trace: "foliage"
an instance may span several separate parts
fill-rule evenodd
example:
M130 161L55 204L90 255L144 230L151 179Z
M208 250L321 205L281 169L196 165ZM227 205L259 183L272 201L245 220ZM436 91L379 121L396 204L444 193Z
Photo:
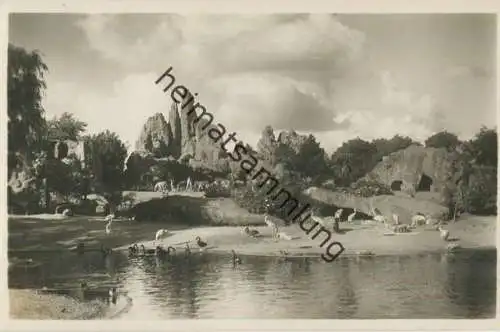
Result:
M221 183L217 181L209 184L207 188L205 190L205 196L209 198L224 197L231 197L231 189L225 186Z
M330 163L335 181L339 186L346 186L359 179L372 169L376 163L375 157L377 150L374 144L363 140L359 138L355 138L346 142L333 153L330 159Z
M394 152L405 149L411 145L419 145L421 144L406 136L395 135L394 137L388 140L384 138L372 140L372 144L376 145L375 146L377 151L374 159L377 162L381 161L384 156L387 156Z
M75 118L73 114L66 112L64 112L59 118L55 117L47 122L47 133L48 139L52 141L57 140L72 140L77 141L85 131L88 124Z
M459 144L460 146L460 141L456 135L452 133L446 131L442 131L435 134L429 137L425 142L425 146L427 147L440 148L444 148L450 151L454 150Z
M497 167L498 152L497 148L498 144L497 132L496 129L487 129L486 127L482 127L480 130L470 142L473 157L478 165Z
M8 80L7 84L8 90L8 152L20 152L29 154L41 150L42 144L43 133L46 127L46 123L43 116L44 110L42 104L42 98L43 92L46 87L44 75L48 68L43 61L39 52L35 51L29 52L22 48L9 44L8 49L8 68L7 72Z
M91 154L91 158L97 158L100 165L101 171L100 176L96 176L100 182L99 185L101 185L104 192L111 192L123 189L124 181L123 169L124 167L124 162L127 155L127 150L124 144L115 133L114 133L107 130L98 134L86 137L86 141L90 144L92 152Z
M467 211L474 214L497 214L497 169L494 167L477 167L474 171L470 178L466 198L465 206L467 207Z

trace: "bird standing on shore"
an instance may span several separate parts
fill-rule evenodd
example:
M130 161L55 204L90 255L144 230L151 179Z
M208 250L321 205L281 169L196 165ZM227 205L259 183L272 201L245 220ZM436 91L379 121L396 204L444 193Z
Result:
M185 250L184 255L185 253L186 258L187 257L191 255L191 250L188 243L186 243Z
M197 235L196 240L198 247L199 245L200 251L204 249L205 247L206 249L207 243L203 241L202 241L200 237L198 236Z
M245 226L247 227L244 227L244 233L248 235L249 236L253 237L257 237L260 234L259 231L258 231L254 229L250 229L249 226Z
M438 228L439 232L440 230L440 235L443 240L447 241L449 237L450 234L449 231L444 229L440 226Z
M235 250L230 251L232 252L232 261L233 265L241 264L242 262L241 260L237 255L235 251Z
M357 209L355 208L354 207L354 212L349 215L347 220L350 224L353 221L357 213Z
M266 213L264 219L265 222L267 226L272 228L272 238L276 240L277 240L277 234L279 233L279 229L276 223L271 220L270 216Z
M104 221L108 221L108 222L105 227L105 231L107 235L111 234L111 225L115 216L113 213L105 217Z

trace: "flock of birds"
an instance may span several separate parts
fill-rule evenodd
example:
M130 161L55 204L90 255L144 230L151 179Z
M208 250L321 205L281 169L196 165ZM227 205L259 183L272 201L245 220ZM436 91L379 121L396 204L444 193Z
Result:
M386 217L380 213L373 212L372 217L373 220L392 227L393 233L399 233L410 232L411 228L423 225L434 225L438 223L428 216L418 213L412 217L410 225L406 224L402 225L397 214L392 215L393 222L391 224ZM165 249L156 243L170 235L167 229L160 229L156 232L154 241L155 249L147 249L142 244L140 250L136 243L128 248L130 256L141 255L155 255L160 258L171 257L175 255L177 251L174 247L170 246ZM276 241L280 239L290 240L294 238L284 232L280 232L280 229L276 221L273 221L270 215L266 214L264 218L265 224L272 229L272 238ZM112 231L111 226L115 216L113 212L103 219L108 222L105 227L105 233L109 235ZM258 230L245 226L242 233L255 238L261 236ZM440 224L436 228L440 233L440 237L445 241L450 240L450 234L449 230L443 229ZM327 226L324 219L316 215L313 210L310 217L319 224L326 228ZM355 207L352 213L348 215L344 221L348 223L352 223L359 212ZM198 249L203 250L207 247L207 243L198 236L195 238ZM342 221L341 219L344 209L340 208L335 211L334 218L335 221ZM232 254L232 261L236 264L240 264L241 260L233 249ZM446 248L450 251L460 248L457 243L450 243ZM187 242L184 249L184 255L187 256L191 255L191 249ZM101 248L101 251L106 255L110 253L111 249L107 249Z

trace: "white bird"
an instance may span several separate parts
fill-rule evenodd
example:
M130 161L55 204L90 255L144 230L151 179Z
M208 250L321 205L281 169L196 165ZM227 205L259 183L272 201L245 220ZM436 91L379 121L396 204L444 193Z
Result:
M398 225L400 224L399 217L397 214L393 213L392 217L393 217L394 224Z
M167 237L168 233L168 230L166 229L160 229L156 232L155 237L155 241L158 241L166 237Z
M276 223L271 220L270 221L270 216L267 214L266 213L264 220L267 226L272 228L272 238L275 239L276 239L279 231L279 229Z
M381 215L376 215L373 217L373 221L374 220L378 222L385 223L387 222L387 218L385 216Z
M443 240L447 241L450 233L448 232L450 231L443 229L440 225L438 228L439 232L440 230L440 235Z
M293 237L292 236L287 234L283 232L279 232L277 236L278 238L286 240L293 240Z
M347 220L348 220L349 223L351 223L355 217L357 213L357 210L358 209L354 208L354 212L349 215Z
M336 219L340 219L341 215L342 215L343 209L339 209L335 212L334 217Z
M114 214L109 214L111 215L106 216L104 220L104 221L108 221L108 222L105 227L105 230L106 234L110 234L111 232L111 225L115 216Z

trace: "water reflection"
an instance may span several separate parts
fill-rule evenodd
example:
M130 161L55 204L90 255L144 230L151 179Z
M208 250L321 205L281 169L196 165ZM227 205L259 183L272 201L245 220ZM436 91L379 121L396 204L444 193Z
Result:
M128 258L126 254L117 252L107 255L97 252L78 255L71 253L59 254L33 253L29 256L36 264L28 268L19 266L9 269L9 287L52 288L76 288L81 281L85 281L93 288L117 287L119 292L126 292L134 301L129 311L122 315L121 319L216 318L448 318L482 318L495 316L496 294L496 251L468 251L449 255L427 254L412 256L367 257L350 258L346 256L326 265L320 258L269 258L249 256L242 256L242 264L234 266L230 255L197 254L187 258L180 254L173 258L158 259L154 256Z

